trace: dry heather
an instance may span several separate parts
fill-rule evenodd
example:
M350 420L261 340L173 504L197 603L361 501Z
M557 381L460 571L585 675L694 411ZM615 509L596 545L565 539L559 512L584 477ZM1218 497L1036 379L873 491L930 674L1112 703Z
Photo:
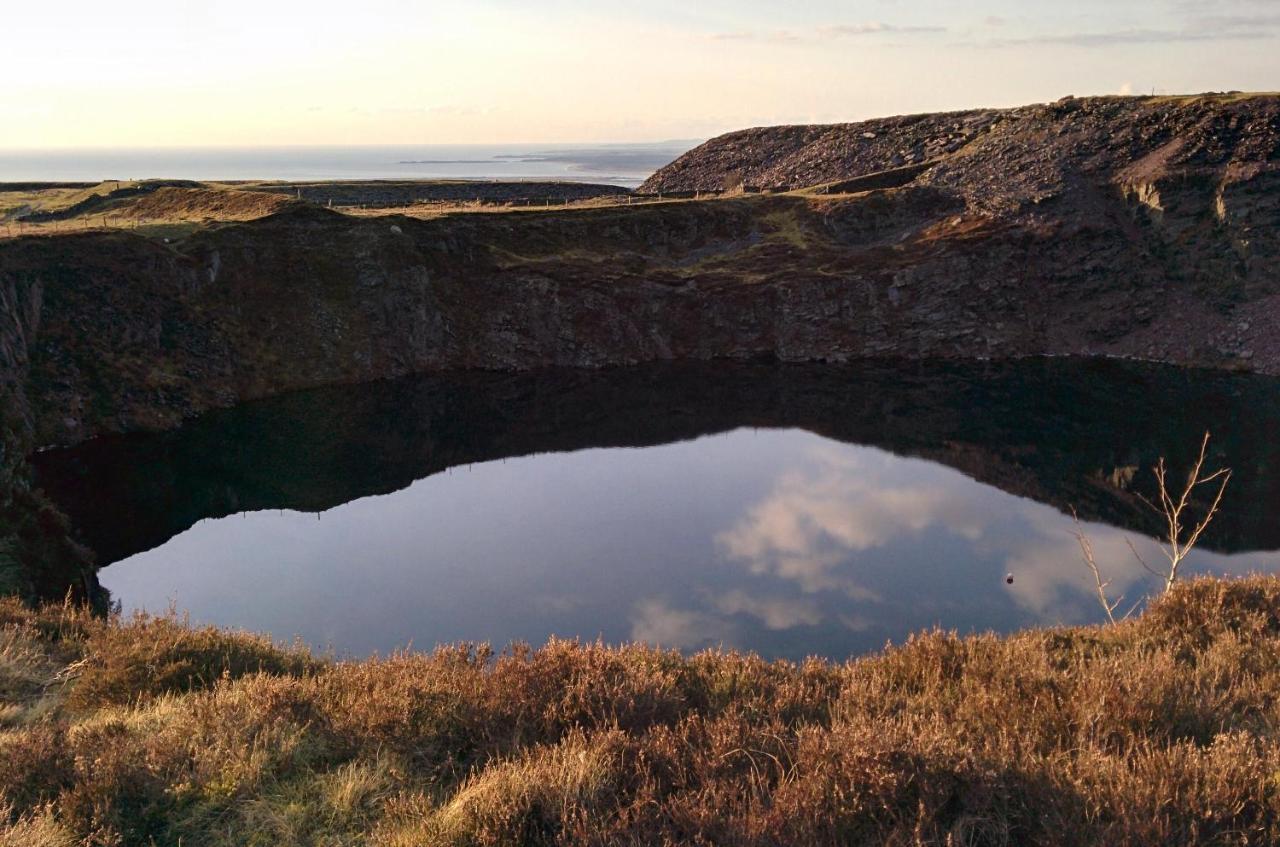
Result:
M185 845L782 844L1270 844L1280 839L1280 580L1260 577L1234 581L1201 580L1178 586L1138 619L1107 627L1030 631L1007 637L922 633L901 646L841 665L812 661L799 666L730 653L682 656L639 646L615 648L558 641L501 655L466 646L360 662L331 662L248 634L191 628L174 618L101 621L74 609L0 606L0 845L145 844Z
M291 198L277 194L244 190L230 190L211 188L189 188L165 187L134 199L111 213L117 216L145 220L209 220L224 221L247 220L275 213L292 202Z

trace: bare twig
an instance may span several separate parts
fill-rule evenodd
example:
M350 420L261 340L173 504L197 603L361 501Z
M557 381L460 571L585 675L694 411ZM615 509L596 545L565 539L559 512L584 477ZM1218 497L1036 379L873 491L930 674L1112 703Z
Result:
M1094 577L1097 596L1099 602L1111 623L1115 623L1116 619L1114 615L1115 610L1123 600L1123 595L1112 602L1105 591L1111 584L1111 580L1104 580L1097 565L1091 542L1082 530L1078 516L1073 508L1072 512L1076 527L1073 533L1080 546L1085 563Z
M1163 552L1169 564L1164 574L1159 574L1164 580L1164 590L1168 591L1178 579L1180 567L1218 512L1232 473L1230 469L1224 467L1205 476L1204 469L1210 435L1206 432L1197 458L1180 492L1171 493L1168 487L1168 474L1164 457L1159 460L1154 470L1158 485L1158 504L1145 497L1143 501L1164 516L1167 532ZM1196 488L1219 482L1211 504L1203 518L1193 524L1188 532L1183 520Z
M1144 569L1157 578L1164 579L1166 576L1160 573L1150 566L1136 548L1131 539L1126 537L1125 541L1135 558Z
M1161 456L1153 470L1158 486L1158 503L1140 494L1140 499L1164 517L1166 529L1162 551L1169 564L1163 571L1152 568L1130 540L1125 540L1135 558L1145 570L1163 582L1163 591L1168 592L1178 580L1182 565L1220 509L1232 472L1226 467L1207 474L1204 469L1211 434L1206 431L1197 458L1188 474L1185 484L1176 492L1170 491L1168 470L1165 459ZM1116 622L1115 612L1124 598L1110 599L1107 592L1112 580L1104 579L1097 564L1092 545L1073 510L1076 526L1074 534L1079 544L1086 564L1094 578L1097 599L1111 622ZM1211 504L1200 520L1189 523L1188 509L1197 488L1218 483ZM1119 620L1128 618L1140 602L1133 605Z

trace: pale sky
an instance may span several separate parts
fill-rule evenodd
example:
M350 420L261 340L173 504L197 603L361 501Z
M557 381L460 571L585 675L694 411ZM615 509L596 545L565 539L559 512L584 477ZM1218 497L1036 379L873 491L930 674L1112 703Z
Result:
M0 0L6 72L0 86L0 148L220 145L646 141L701 138L746 126L798 122L833 122L904 113L1046 101L1070 94L1280 89L1280 0L970 0L628 0L309 0L305 2L262 0Z

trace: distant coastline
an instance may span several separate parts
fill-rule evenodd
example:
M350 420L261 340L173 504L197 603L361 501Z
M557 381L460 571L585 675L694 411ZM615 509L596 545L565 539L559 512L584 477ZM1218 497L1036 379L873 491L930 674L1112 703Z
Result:
M651 174L699 143L695 140L625 144L402 145L398 146L189 148L0 151L0 182L62 181L69 182L93 182L161 176L172 179L211 180L477 179L582 181L636 187Z

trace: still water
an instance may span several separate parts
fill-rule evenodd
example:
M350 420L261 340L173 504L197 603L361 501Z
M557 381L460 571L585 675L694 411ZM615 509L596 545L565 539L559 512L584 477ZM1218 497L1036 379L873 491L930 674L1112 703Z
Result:
M691 365L574 372L420 378L300 394L209 415L171 433L106 438L37 457L40 478L106 564L99 577L125 609L186 610L195 621L250 628L356 655L453 641L540 642L551 636L644 641L691 651L717 645L753 650L769 657L847 657L934 625L963 632L1094 621L1101 616L1074 535L1076 509L1116 592L1136 601L1156 587L1126 543L1155 563L1157 521L1136 496L1150 489L1150 467L1161 454L1182 468L1207 427L1214 430L1213 464L1236 469L1225 511L1191 562L1193 572L1269 571L1280 565L1280 470L1280 381L1108 363L1034 361L1001 365L879 364L851 366Z
M547 179L598 182L634 187L655 171L697 144L695 141L619 144L354 146L350 147L214 147L64 150L0 150L0 181L95 181L116 179L169 178L204 180L494 179Z

